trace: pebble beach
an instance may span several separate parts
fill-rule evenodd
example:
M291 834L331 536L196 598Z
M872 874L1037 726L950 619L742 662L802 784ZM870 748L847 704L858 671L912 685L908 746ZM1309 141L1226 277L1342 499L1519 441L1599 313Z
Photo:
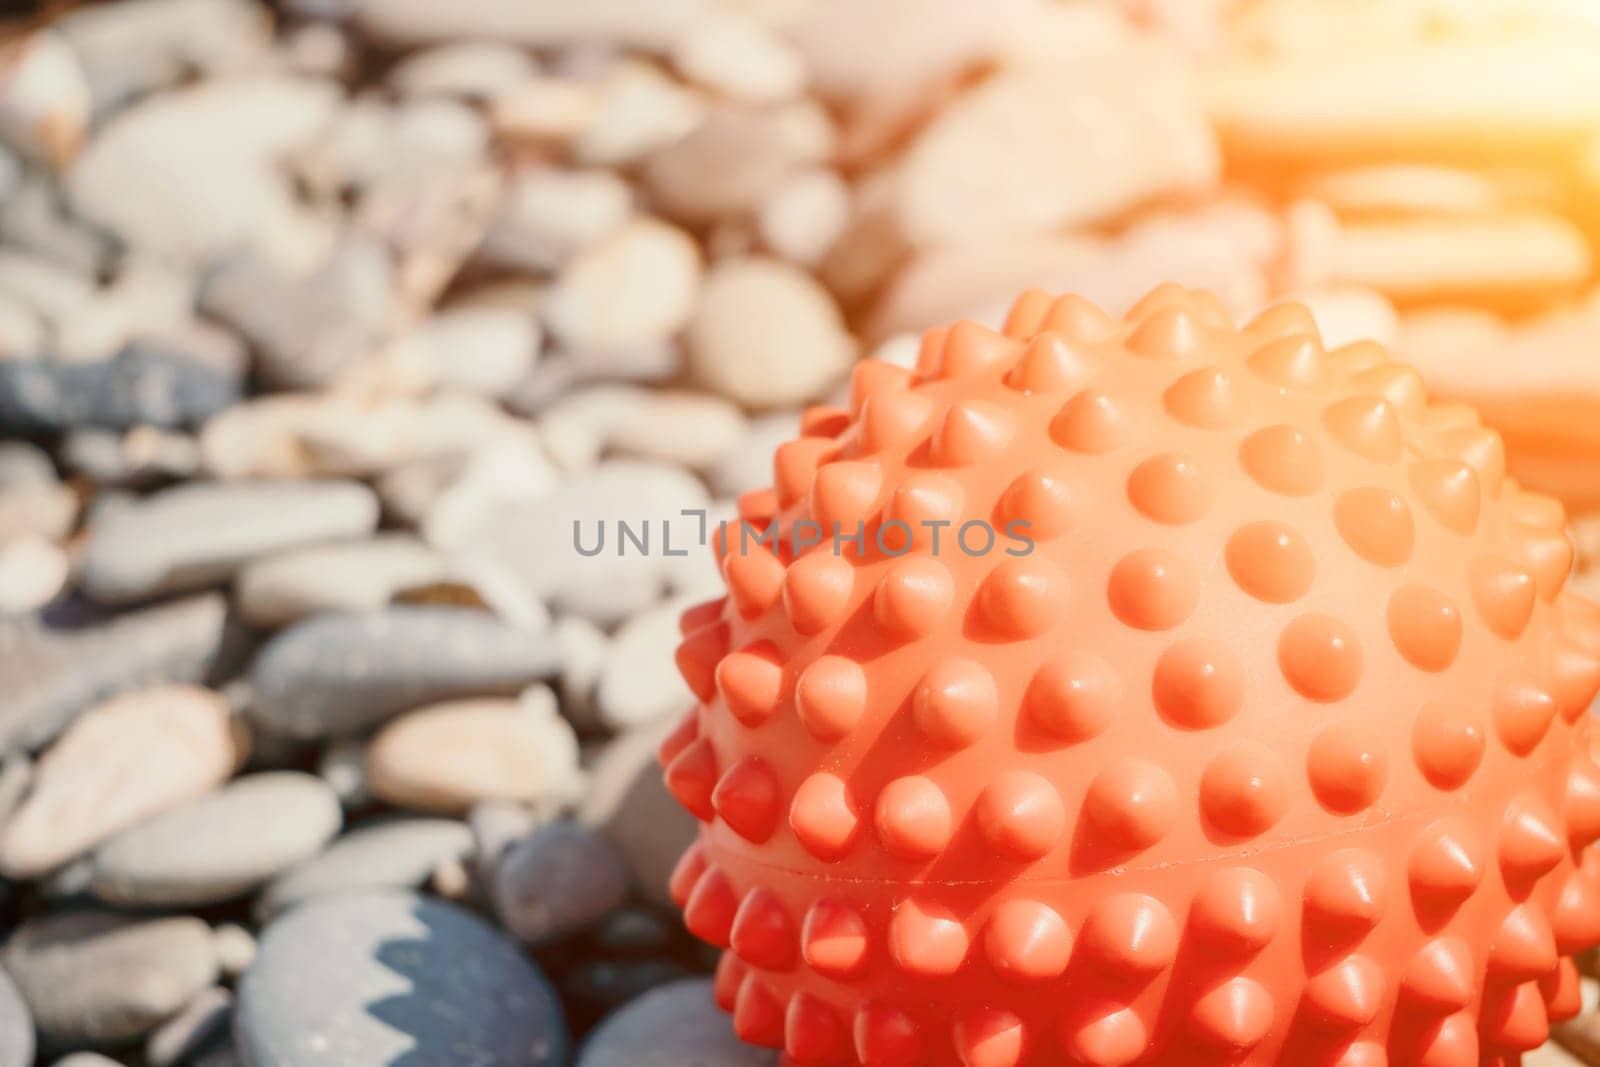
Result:
M108 0L15 17L0 36L0 1067L777 1067L779 1054L739 1044L712 995L716 954L685 932L667 884L697 825L661 784L656 748L695 699L673 663L683 611L724 591L707 539L745 492L772 484L774 448L797 435L807 405L837 403L858 361L914 362L921 330L967 317L994 326L1023 288L1080 293L1115 315L1162 281L1210 290L1241 321L1284 299L1305 302L1329 346L1371 337L1417 367L1434 396L1478 405L1519 481L1562 499L1578 545L1575 587L1600 592L1600 15L1584 0ZM1600 965L1588 960L1584 1013L1523 1061L1533 1067L1600 1063Z

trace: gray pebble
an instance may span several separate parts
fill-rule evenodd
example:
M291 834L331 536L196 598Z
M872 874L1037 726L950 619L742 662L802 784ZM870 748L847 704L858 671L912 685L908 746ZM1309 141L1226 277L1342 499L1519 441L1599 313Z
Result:
M198 906L235 898L315 854L338 832L343 816L336 796L323 781L305 773L282 771L240 777L218 792L146 820L112 837L94 852L91 891L107 903L138 906Z
M0 433L16 434L59 433L73 428L124 429L143 424L169 428L194 426L241 398L242 380L195 361L132 344L103 362L59 362L48 360L0 360Z
M0 952L0 961L11 974L31 1010L41 1041L52 1046L101 1046L137 1039L180 1011L193 996L216 981L217 971L210 928L198 918L180 917L140 920L99 911L75 911L55 914L23 924Z
M529 837L511 846L499 861L493 886L493 903L500 922L523 943L536 946L566 937L597 923L627 901L630 872L612 845L593 831L569 822L556 822L542 828Z
M463 909L407 893L385 892L336 895L288 912L265 930L257 958L240 983L235 1018L235 1044L246 1067L384 1067L391 1064L471 1064L475 1067L529 1067L565 1063L567 1040L559 1003L541 971L496 930Z
M587 1041L578 1059L576 1067L773 1067L779 1060L775 1052L743 1044L733 1033L729 1017L714 1004L711 979L688 978L659 987L636 999L606 1019Z
M378 501L370 489L357 483L332 481L300 483L214 484L196 483L169 489L95 518L90 527L82 582L88 597L106 604L123 604L170 592L198 589L226 582L249 560L294 546L370 534L378 523Z
M668 879L683 851L696 839L699 824L667 791L655 756L658 745L676 724L670 720L648 727L632 730L609 742L590 770L588 789L578 815L579 821L600 831L625 856L638 890L647 898L667 908L674 907L667 890Z
M202 682L209 676L225 652L226 604L222 596L211 593L127 613L110 620L72 628L46 626L32 619L0 620L0 749L37 748L49 742L80 712L119 691L162 682Z
M355 733L378 724L401 711L453 698L514 694L557 670L555 647L547 633L528 632L476 611L434 606L399 606L374 614L325 615L303 621L282 632L263 650L251 672L257 696L250 713L261 730L307 739Z
M304 277L285 275L268 262L247 253L227 260L212 273L201 292L201 310L233 327L253 343L259 358L259 371L274 385L293 389L321 386L356 358L371 352L396 313L396 282L390 254L373 241L349 241L322 268Z
M232 994L225 988L213 986L202 991L178 1013L151 1033L145 1045L145 1059L150 1067L172 1067L191 1058L227 1031L233 1000Z
M428 818L402 818L361 827L334 841L325 851L279 876L265 889L257 906L258 916L264 921L306 901L337 893L383 889L409 889L422 885L440 863L468 856L474 847L473 834L466 824L456 820Z
M33 1063L35 1044L33 1023L26 1003L13 982L4 970L0 968L0 1067L29 1067Z

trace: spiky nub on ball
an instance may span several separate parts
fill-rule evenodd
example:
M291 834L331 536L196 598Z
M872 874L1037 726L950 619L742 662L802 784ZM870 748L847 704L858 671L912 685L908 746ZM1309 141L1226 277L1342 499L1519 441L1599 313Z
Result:
M1573 557L1560 506L1505 477L1501 442L1465 407L1427 402L1417 375L1370 342L1327 350L1303 307L1279 305L1240 328L1211 296L1163 286L1118 323L1076 297L1022 296L1001 335L967 322L927 334L915 372L872 360L857 366L848 409L813 409L775 458L774 486L741 500L745 531L730 525L717 540L730 595L686 613L679 665L700 702L661 749L668 787L705 825L672 879L691 931L725 951L716 988L740 1035L804 1065L1279 1064L1509 1065L1579 1007L1573 954L1600 939L1600 788L1586 711L1600 684L1600 609L1561 590Z

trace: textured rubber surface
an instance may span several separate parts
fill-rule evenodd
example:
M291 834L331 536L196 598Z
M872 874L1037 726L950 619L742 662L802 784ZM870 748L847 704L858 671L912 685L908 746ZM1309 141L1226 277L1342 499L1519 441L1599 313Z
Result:
M873 361L857 366L848 410L814 409L775 457L774 487L741 500L742 515L777 534L775 551L730 532L718 542L730 595L686 613L679 666L701 701L660 752L671 792L705 824L672 880L691 931L725 951L716 992L745 1040L784 1049L792 1064L944 1065L1273 1063L1452 1067L1513 1062L1579 1006L1574 954L1600 937L1600 783L1585 712L1600 684L1600 609L1561 590L1573 557L1560 506L1507 480L1501 443L1466 407L1427 404L1418 376L1369 342L1327 352L1303 307L1279 305L1238 330L1210 296L1163 286L1117 323L1076 297L1022 296L1001 335L966 322L927 335L916 373ZM804 520L867 526L864 556L851 541L790 551ZM965 551L954 537L973 520L1000 534L991 551ZM1026 520L1032 551L1005 535Z

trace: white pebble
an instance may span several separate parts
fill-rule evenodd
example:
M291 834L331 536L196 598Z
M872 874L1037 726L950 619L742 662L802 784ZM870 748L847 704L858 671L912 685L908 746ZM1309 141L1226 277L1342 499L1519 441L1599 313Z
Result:
M686 35L673 55L677 66L686 77L730 99L756 105L775 103L790 99L803 89L806 79L805 63L796 49L754 19L730 13L701 21Z
M784 258L812 268L819 263L843 233L851 218L851 200L849 187L837 173L827 170L813 170L794 175L773 191L759 208L758 225L762 239L771 250Z
M688 323L701 275L700 254L693 240L681 230L654 219L639 218L576 254L550 291L543 311L546 324L561 343L579 353L619 351L660 343Z

